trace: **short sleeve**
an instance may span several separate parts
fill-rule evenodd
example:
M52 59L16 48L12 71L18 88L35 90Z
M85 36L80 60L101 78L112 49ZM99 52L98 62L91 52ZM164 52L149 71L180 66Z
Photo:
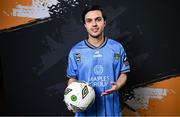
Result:
M121 66L120 71L122 73L130 72L130 67L126 53L123 47L122 46L121 51L120 62Z
M68 64L66 74L67 72L66 76L69 78L73 77L77 77L77 65L76 60L73 54L72 50L71 50L68 57Z

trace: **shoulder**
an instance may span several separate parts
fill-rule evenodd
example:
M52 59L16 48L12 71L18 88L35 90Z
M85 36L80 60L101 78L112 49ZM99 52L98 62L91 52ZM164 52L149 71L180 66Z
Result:
M81 41L77 43L71 48L70 53L73 53L80 49L84 46L85 46L84 40Z
M108 38L108 45L114 47L119 48L119 49L123 48L122 44L114 39L110 38Z
M80 48L85 45L84 42L84 40L83 40L79 42L74 45L71 49L71 50L75 50Z

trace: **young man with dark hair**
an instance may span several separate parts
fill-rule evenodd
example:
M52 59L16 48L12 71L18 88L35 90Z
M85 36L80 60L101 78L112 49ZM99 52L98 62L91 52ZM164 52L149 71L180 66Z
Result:
M75 116L121 116L120 108L119 95L119 89L125 84L127 77L126 73L130 71L130 67L128 63L125 51L122 45L118 42L105 36L104 33L104 29L106 25L106 17L103 11L100 7L96 6L92 6L84 11L82 16L83 22L88 34L88 38L83 40L74 46L71 50L69 54L68 61L67 76L69 79L68 84L78 80L87 82L94 88L96 95L95 103L87 110L83 112L75 113Z

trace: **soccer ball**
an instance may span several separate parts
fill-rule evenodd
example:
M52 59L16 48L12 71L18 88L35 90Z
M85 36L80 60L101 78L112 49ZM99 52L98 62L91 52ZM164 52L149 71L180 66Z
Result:
M68 86L65 90L64 95L64 99L65 103L68 108L69 109L74 111L72 112L80 112L84 111L88 108L94 103L95 99L95 92L93 88L91 86L84 82L79 82L80 81L76 82L73 82L70 84Z

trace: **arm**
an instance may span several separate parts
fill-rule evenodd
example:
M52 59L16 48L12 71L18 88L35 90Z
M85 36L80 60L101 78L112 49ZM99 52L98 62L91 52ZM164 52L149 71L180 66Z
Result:
M115 82L111 82L112 86L112 88L108 90L107 90L100 95L103 96L113 93L113 92L118 90L126 83L127 77L126 73L121 73L117 81Z

